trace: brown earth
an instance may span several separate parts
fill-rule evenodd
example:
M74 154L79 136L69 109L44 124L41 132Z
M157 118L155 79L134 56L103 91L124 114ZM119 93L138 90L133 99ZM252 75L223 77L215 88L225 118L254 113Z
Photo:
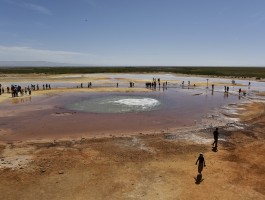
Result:
M264 103L253 103L245 105L245 110L240 115L242 121L246 123L245 129L231 132L224 129L220 130L221 138L227 138L221 142L217 152L212 151L210 144L199 144L167 138L165 134L149 135L140 134L136 136L73 140L63 141L53 141L27 142L3 144L0 147L1 162L0 177L0 199L126 199L265 199L265 163L264 159L265 151L264 136L263 132L265 125ZM196 184L197 168L195 162L199 152L204 152L206 166L203 171L203 181Z

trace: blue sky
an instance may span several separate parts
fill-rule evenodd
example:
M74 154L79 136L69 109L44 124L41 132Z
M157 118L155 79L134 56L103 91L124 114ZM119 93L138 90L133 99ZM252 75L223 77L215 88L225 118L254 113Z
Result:
M132 66L143 65L200 66L265 66L265 0L74 0L0 0L0 61L45 61L92 65Z

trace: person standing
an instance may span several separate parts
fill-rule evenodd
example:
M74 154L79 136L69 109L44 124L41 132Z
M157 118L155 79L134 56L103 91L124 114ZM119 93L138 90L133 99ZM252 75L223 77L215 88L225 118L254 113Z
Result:
M213 133L214 139L214 141L212 145L213 147L217 148L218 143L218 139L219 135L218 129L217 127Z
M204 157L202 153L201 152L196 162L196 166L198 162L198 172L200 175L203 169L203 167L206 167L206 163Z

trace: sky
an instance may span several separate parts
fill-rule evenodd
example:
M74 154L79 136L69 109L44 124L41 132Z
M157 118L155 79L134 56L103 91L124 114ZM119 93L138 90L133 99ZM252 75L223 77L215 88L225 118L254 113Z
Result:
M0 0L0 61L44 61L66 63L93 66L225 66L265 66L265 0Z

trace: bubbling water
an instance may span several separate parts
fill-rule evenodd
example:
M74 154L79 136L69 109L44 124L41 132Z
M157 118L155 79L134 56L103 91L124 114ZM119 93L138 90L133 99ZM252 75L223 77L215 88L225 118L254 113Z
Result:
M72 110L77 110L86 112L101 113L116 113L137 112L144 112L158 109L160 104L162 104L157 99L144 97L132 97L121 96L117 97L105 97L93 99L85 100L68 105L67 108L71 109Z
M121 104L133 107L134 106L139 106L143 108L143 109L147 108L151 108L160 104L160 102L158 100L150 98L125 98L127 99L122 99L114 101L112 102L114 103Z

